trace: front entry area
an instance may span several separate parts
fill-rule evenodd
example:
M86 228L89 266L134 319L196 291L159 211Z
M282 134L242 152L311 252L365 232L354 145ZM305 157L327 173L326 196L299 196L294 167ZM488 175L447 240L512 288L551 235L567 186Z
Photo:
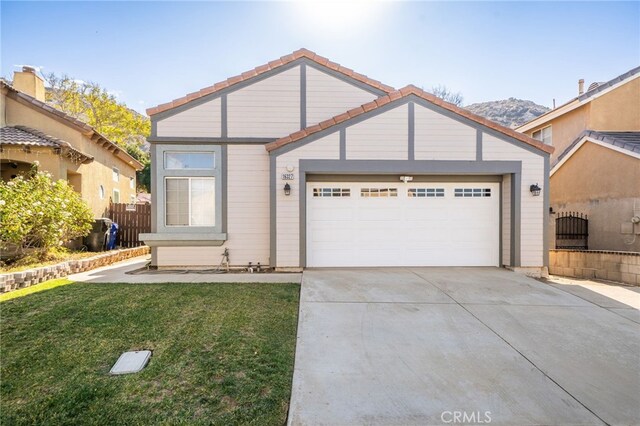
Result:
M390 266L499 266L500 236L500 182L310 182L306 189L306 245L307 267L367 267Z

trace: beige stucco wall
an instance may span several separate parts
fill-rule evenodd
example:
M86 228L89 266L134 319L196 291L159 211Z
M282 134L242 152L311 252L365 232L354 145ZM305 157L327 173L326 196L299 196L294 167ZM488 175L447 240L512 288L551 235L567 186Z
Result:
M631 245L624 242L634 240L632 235L621 233L624 223L628 227L635 210L640 212L640 159L588 142L587 142L575 152L571 159L562 165L550 178L550 206L557 212L567 212L572 211L587 214L589 219L589 249L601 250L640 251L640 234ZM555 247L555 226L550 226L551 247ZM640 232L640 226L636 224L636 229ZM552 215L551 222L556 219Z
M68 179L68 172L81 174L81 196L91 207L96 217L104 217L109 205L109 201L114 189L120 190L120 202L130 202L132 196L136 196L135 181L135 168L109 151L94 142L77 130L30 107L21 104L12 99L7 98L2 94L3 103L6 102L4 115L5 125L24 125L35 129L68 142L79 151L94 157L94 161L88 164L75 164L67 159L54 154L52 149L32 149L31 153L25 153L16 147L6 146L0 155L0 159L30 162L39 161L41 170L49 171L57 179ZM112 169L115 165L120 171L119 183L114 181ZM101 184L105 190L105 196L102 200L99 195L99 188ZM134 184L132 189L130 183L130 177L134 177Z
M639 77L595 99L591 102L591 106L589 124L591 130L610 131L640 131L640 77Z
M552 144L556 148L551 158L552 164L565 150L584 130L609 131L640 131L640 78L636 78L620 86L595 98L584 105L526 131L527 135L532 136L534 132L550 125L552 126Z
M552 144L555 148L554 152L551 156L551 164L553 164L559 155L563 153L566 148L585 130L589 127L589 121L591 104L586 104L578 108L552 120L536 127L526 132L527 135L532 136L534 132L547 126L552 125Z

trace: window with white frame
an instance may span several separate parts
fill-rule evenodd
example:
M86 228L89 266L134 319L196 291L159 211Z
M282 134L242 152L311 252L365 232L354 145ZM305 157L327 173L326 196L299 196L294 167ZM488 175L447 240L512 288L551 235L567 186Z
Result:
M165 180L166 212L165 217L166 226L215 226L215 211L216 207L215 192L215 177L209 177L203 178L197 177L167 177Z
M215 167L215 152L178 152L170 151L164 153L164 168L167 170L213 170Z
M103 185L99 185L99 195L100 199L104 199L105 197L105 190Z
M444 197L445 193L444 188L410 188L407 195L411 198L414 197Z
M119 182L120 172L118 168L117 167L113 167L112 170L113 181L115 182Z
M361 197L373 198L380 197L398 197L398 188L361 188Z
M534 132L533 131L532 137L548 145L552 145L552 129L551 125L541 129Z
M491 188L454 188L454 197L462 197L466 198L473 197L491 197Z
M130 187L131 189L135 189L135 179L134 177L130 177Z
M112 200L113 203L120 203L120 191L117 189L113 189Z
M131 204L135 204L136 202L136 196L132 195L130 195L130 202Z

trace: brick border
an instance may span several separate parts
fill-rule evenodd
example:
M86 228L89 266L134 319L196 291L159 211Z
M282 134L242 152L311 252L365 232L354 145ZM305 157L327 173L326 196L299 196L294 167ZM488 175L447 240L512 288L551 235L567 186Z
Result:
M100 253L95 256L83 259L71 260L56 264L18 272L0 274L0 292L4 293L33 285L53 279L65 277L72 274L83 272L91 270L131 258L151 253L148 246L139 247L116 250Z
M600 279L619 282L630 285L640 286L640 252L627 252L596 250L558 250L550 250L550 259L549 272L554 275L591 279Z

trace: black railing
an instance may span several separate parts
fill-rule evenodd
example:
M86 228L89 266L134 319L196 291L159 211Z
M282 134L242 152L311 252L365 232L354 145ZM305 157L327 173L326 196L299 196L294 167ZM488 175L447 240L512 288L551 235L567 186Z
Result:
M586 214L584 214L573 212L565 212L561 213L558 213L556 219L556 249L588 249L588 219Z

